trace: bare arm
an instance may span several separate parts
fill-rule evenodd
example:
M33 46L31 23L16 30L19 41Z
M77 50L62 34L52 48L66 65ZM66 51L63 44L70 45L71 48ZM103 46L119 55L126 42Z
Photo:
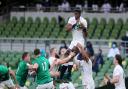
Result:
M115 76L111 79L108 75L105 75L105 78L112 84L118 83L119 82L119 78L120 76L119 75Z
M37 70L38 66L38 64L36 62L33 66L33 69L36 70Z
M67 62L71 59L73 58L71 57L75 56L75 53L73 52L71 52L69 56L61 60L59 60L58 59L57 64L63 64Z
M50 70L52 70L55 66L57 62L58 58L57 60L56 58L50 66Z
M119 81L119 75L115 76L109 81L112 83L112 84L120 82Z
M16 84L16 88L19 88L18 82L17 82L14 71L10 70L9 69L9 73L15 82Z
M87 61L89 60L89 56L88 56L86 51L85 51L84 47L80 46L82 45L78 43L77 46L79 49L80 53L81 53L84 60Z
M65 27L66 29L66 31L71 31L72 29L72 25L68 23Z

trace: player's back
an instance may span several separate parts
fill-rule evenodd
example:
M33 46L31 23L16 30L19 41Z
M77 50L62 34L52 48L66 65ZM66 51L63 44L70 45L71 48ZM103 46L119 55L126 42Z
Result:
M2 65L0 65L0 81L4 81L9 79L9 70L6 66Z
M81 64L82 72L81 70L83 78L82 80L84 80L82 82L86 84L87 83L95 82L94 81L92 75L92 63L90 59L89 60L88 62L87 62L83 60L82 60Z
M3 65L0 65L0 74L5 74L9 71L7 67Z
M49 66L50 66L48 61L49 60L44 57L40 56L36 58L33 62L33 63L37 63L38 65L37 74L36 78L37 76L36 80L37 84L43 84L48 83L52 81L49 70Z
M27 62L26 62L23 60L21 60L18 66L18 68L16 72L16 78L20 86L24 86L27 79L28 71Z

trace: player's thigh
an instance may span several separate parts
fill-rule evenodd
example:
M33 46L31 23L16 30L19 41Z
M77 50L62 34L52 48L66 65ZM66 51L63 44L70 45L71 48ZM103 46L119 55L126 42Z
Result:
M20 87L20 89L28 89L25 85L24 87Z
M5 87L4 83L0 83L0 89L4 89Z
M46 84L38 85L36 89L54 89L53 81L51 82Z
M49 83L48 84L48 89L53 89L54 87L53 81Z
M83 40L76 40L72 41L69 47L71 49L79 43L80 44L84 47L85 43L85 41Z
M15 86L12 80L10 79L5 81L4 82L4 83L8 88L13 89L15 88Z
M83 88L85 89L94 89L94 86L90 85L88 85Z
M75 42L76 41L71 41L70 46L69 44L69 49L71 49L76 45Z

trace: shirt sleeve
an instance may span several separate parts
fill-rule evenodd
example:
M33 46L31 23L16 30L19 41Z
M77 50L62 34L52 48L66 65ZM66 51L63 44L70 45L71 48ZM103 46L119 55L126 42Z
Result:
M114 70L114 72L113 76L117 76L120 75L120 70L121 69L117 68Z
M73 62L78 66L80 66L80 60L76 60L78 59L75 57Z
M70 17L68 21L68 25L69 24L73 25L74 23L73 19Z
M87 23L86 19L83 18L82 23L83 24L86 29L87 27Z
M49 58L48 61L51 66L53 62L53 59L51 58Z

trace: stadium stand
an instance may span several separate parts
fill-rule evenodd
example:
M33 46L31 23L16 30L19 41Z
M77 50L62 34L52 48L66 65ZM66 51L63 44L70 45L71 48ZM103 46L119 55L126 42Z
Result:
M66 32L64 27L59 26L56 18L54 17L49 21L48 17L44 17L42 22L38 16L35 21L34 21L32 17L28 17L28 18L25 22L25 18L23 17L22 16L19 20L15 17L11 17L13 18L9 21L5 23L1 23L0 26L0 36L3 37L12 37L35 38L40 38L44 37L53 38L63 38L68 37L66 38L71 38L71 35ZM89 38L98 39L119 39L123 36L125 35L126 31L128 31L128 19L125 23L121 18L119 18L116 23L112 18L107 22L105 18L101 18L100 22L99 20L98 22L97 18L93 18L93 20L91 21L87 18L88 23L89 23L88 30L90 34L89 33ZM66 23L65 22L65 20L63 18L62 24Z

